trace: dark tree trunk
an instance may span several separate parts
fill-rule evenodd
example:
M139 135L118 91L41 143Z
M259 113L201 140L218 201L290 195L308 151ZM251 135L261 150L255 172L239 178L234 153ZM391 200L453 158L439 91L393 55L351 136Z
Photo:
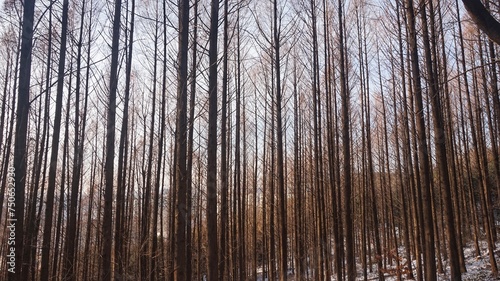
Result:
M425 1L420 1L420 13L422 21L423 31L423 38L425 62L429 84L429 94L433 115L434 135L434 139L437 161L437 165L439 170L440 180L440 186L444 191L444 208L446 223L446 230L449 253L451 273L451 280L461 280L461 275L458 254L452 199L451 196L451 184L449 176L449 171L446 150L446 137L444 125L444 118L438 86L438 83L432 58L431 44L436 45L435 36L429 37L428 23L427 18L427 10ZM430 35L434 35L433 30ZM433 259L431 263L435 263Z
M211 17L209 41L209 106L208 142L207 151L208 156L207 163L207 224L208 246L208 281L218 281L218 271L217 216L217 102L217 77L218 61L217 63L218 51L217 47L218 39L218 29L219 1L213 0L211 3Z
M228 170L227 151L227 107L228 85L228 46L229 42L228 17L228 1L224 0L224 16L223 39L223 66L222 81L221 128L221 154L220 158L221 206L220 205L221 212L219 242L220 249L219 254L219 276L221 280L228 280L229 276L228 265L227 261L229 257L227 244L226 242L229 238L229 229L228 222L229 218L228 205Z
M13 217L14 221L8 221L15 224L15 247L16 265L13 272L9 271L9 280L28 280L28 272L22 271L26 268L24 253L24 237L25 233L24 228L25 190L27 174L27 155L28 124L30 101L30 89L33 33L35 0L25 0L24 4L21 39L21 52L19 71L19 81L17 111L15 137L14 160L14 170L13 172L15 188L15 201L14 212L9 210L9 217Z
M196 96L197 68L198 60L197 56L198 38L198 0L195 0L194 7L193 6L194 14L193 30L192 61L190 94L189 115L189 120L187 158L187 171L188 175L187 186L187 203L188 215L186 229L187 234L186 237L187 257L186 255L187 268L192 268L192 250L193 246L192 231L192 201L193 179L193 163L194 143L193 143L195 112L196 102L195 104ZM164 87L166 87L166 58L164 61ZM188 271L186 276L188 280L192 280L192 271ZM166 14L164 14L165 27L166 29ZM164 53L166 53L166 44L164 44ZM164 40L166 43L166 33L165 31ZM164 1L164 11L166 8L166 4ZM166 89L162 92L165 93Z
M101 275L102 281L109 281L112 277L112 269L111 265L112 259L112 249L113 235L112 231L113 227L112 223L113 209L114 170L115 140L116 99L118 84L118 63L120 34L121 20L121 0L116 0L114 7L114 12L111 53L110 88L108 99L106 135L106 155L104 167L105 179L104 206L104 212L102 228L103 247L102 258L102 271Z
M338 7L339 32L340 74L340 85L341 105L342 143L343 165L343 177L342 200L344 205L343 214L343 221L345 245L345 262L347 265L346 279L350 281L354 281L356 277L355 249L354 240L354 235L353 228L354 228L352 212L351 208L352 204L351 157L350 132L350 107L349 102L350 96L349 89L347 85L347 75L346 71L347 67L344 38L344 23L343 0L338 0Z
M179 47L177 61L178 66L177 79L177 102L176 133L175 149L176 149L174 166L176 197L175 212L174 211L176 221L175 230L174 281L187 281L187 271L192 269L187 267L186 240L186 234L187 214L190 210L187 210L187 172L186 165L187 143L187 88L188 76L187 72L188 56L189 11L189 0L181 0L179 3L179 40L178 45Z
M276 123L277 153L276 157L277 171L277 184L279 200L279 211L280 223L279 227L280 249L280 272L279 277L281 281L286 280L288 268L287 234L286 205L286 188L284 178L284 151L283 142L282 105L281 65L280 54L280 48L281 40L280 36L281 30L281 25L278 25L278 4L277 0L274 0L273 5L273 16L274 24L273 45L275 58L274 59L276 86L275 91L276 113Z
M421 200L422 204L424 237L422 237L425 245L424 249L425 279L429 281L437 280L436 271L434 237L434 231L432 213L430 163L426 134L422 93L420 69L419 64L418 55L417 36L415 28L415 18L413 0L406 0L407 11L410 52L411 58L411 69L414 91L413 97L415 105L416 123L418 150L420 162L420 177L422 177L422 186L423 190L421 198L416 199Z
M62 104L65 66L66 60L66 47L68 28L68 9L69 4L68 0L63 1L62 23L60 53L58 69L58 75L54 126L52 138L51 155L49 169L49 177L48 182L45 215L45 225L43 234L42 253L42 265L40 278L43 280L48 280L50 268L49 265L51 241L53 213L54 207L54 194L56 185L57 167L60 133L62 110Z
M117 180L116 205L116 210L115 233L114 232L115 242L114 248L115 262L114 268L115 279L121 278L125 278L126 274L126 261L127 254L125 253L126 233L126 226L125 208L126 204L125 199L125 193L127 184L126 180L127 174L128 141L129 119L129 109L131 81L131 75L133 52L133 48L135 16L135 0L131 0L130 23L126 23L131 25L128 30L128 47L126 59L126 67L124 97L124 105L121 130L120 134L117 171L118 175Z

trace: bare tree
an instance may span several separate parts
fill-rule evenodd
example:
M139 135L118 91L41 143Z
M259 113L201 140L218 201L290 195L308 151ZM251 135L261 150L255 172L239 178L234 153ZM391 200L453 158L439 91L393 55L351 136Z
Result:
M208 152L207 167L207 224L208 246L208 280L213 281L219 280L218 263L218 258L217 213L217 123L217 94L218 90L217 87L218 51L217 47L218 39L219 11L219 1L213 0L211 4L209 47L209 109L208 113L209 117L208 140L207 148Z
M29 115L31 76L33 31L34 25L34 18L35 0L29 0L24 2L23 19L22 23L21 44L19 74L19 80L16 123L14 156L15 182L15 217L16 221L15 236L15 252L17 267L14 272L9 271L9 280L27 280L29 273L23 271L26 261L24 255L24 237L25 233L24 228L25 190L27 174L27 156L28 120Z
M422 227L424 234L423 240L425 245L424 250L425 280L436 280L435 248L434 241L434 230L432 214L431 187L431 181L429 161L429 154L426 135L422 94L420 67L418 63L418 57L417 36L415 27L416 21L414 9L414 5L412 0L406 0L406 6L408 25L408 37L410 47L412 80L414 89L413 97L415 105L416 124L418 148L418 152L420 163L420 176L422 179L423 190L422 197L417 198L422 201L423 217L423 225Z
M187 72L188 54L189 10L189 0L181 0L179 3L179 32L178 53L177 62L178 66L177 81L177 107L175 149L174 177L177 200L175 204L175 218L176 222L175 229L175 239L176 243L175 247L174 270L174 280L179 281L187 280L186 277L187 271L192 269L186 267L186 222L188 211L186 207L187 199L187 174L186 161L187 145L186 141L187 133L187 94L188 76Z
M102 273L101 277L103 281L111 280L112 276L112 247L113 235L112 231L113 227L112 223L113 217L113 204L114 176L115 141L116 99L118 84L118 58L120 50L119 46L121 26L121 0L116 0L114 7L114 17L113 21L111 65L110 76L108 102L106 134L106 158L104 167L105 177L104 212L102 228L103 242Z
M51 242L53 212L54 206L54 193L56 186L57 167L59 147L61 120L62 112L63 84L65 76L66 51L68 28L68 18L69 2L66 0L63 3L61 39L58 70L58 76L56 98L56 103L53 134L52 139L51 154L47 192L47 204L45 212L45 223L42 250L42 258L43 264L40 277L43 281L49 279L49 273L50 269L49 262L49 254Z

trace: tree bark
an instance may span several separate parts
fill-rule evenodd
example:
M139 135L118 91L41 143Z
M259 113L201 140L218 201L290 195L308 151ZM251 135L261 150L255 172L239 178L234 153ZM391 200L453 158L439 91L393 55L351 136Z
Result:
M176 281L187 281L186 277L187 271L192 269L186 267L186 234L187 206L187 175L186 162L187 144L186 140L187 136L187 87L188 77L187 73L188 53L189 15L189 0L181 0L179 3L179 34L177 63L178 67L177 78L177 101L176 134L175 147L176 151L175 158L175 185L177 201L175 205L175 238L174 279Z
M60 53L58 71L58 77L56 95L56 102L53 133L52 138L51 155L49 167L49 177L48 182L45 215L45 225L43 234L42 253L42 265L40 278L43 280L48 280L50 268L49 265L49 256L51 244L52 225L54 205L54 194L56 185L57 167L60 133L62 110L62 103L66 58L66 47L68 28L68 14L69 4L68 0L63 0L62 23ZM78 143L78 137L76 143Z
M446 133L444 125L445 121L443 111L438 85L436 70L433 66L431 43L435 45L436 43L433 29L429 34L427 16L427 6L425 1L420 1L420 13L422 20L425 63L429 82L429 93L431 106L433 115L434 135L434 139L437 162L440 178L440 184L439 188L442 188L444 192L444 208L446 224L446 233L448 245L451 274L451 280L461 280L461 275L458 254L455 225L451 192L451 185L446 150ZM431 23L431 28L435 25Z
M14 212L8 215L13 217L15 226L15 250L16 262L15 273L9 272L9 280L28 280L28 273L21 270L25 268L24 245L24 237L25 233L24 228L25 190L27 174L27 162L28 156L27 151L28 127L28 123L30 103L30 91L33 37L35 0L26 0L24 3L21 40L21 52L19 72L19 79L18 98L16 122L15 141L14 153L15 203Z
M207 203L207 224L208 246L208 281L218 281L218 246L217 241L218 237L217 232L217 102L217 78L217 65L218 51L217 47L218 39L218 34L219 0L211 0L211 14L209 42L209 110L208 114L209 118L207 154L208 155L207 164L207 191L206 195Z
M413 97L415 105L416 123L418 150L420 161L420 177L422 177L422 188L423 186L422 198L417 198L417 200L421 200L422 204L424 237L422 237L424 242L424 250L425 280L432 281L437 280L436 271L433 220L432 215L431 184L429 152L427 143L424 114L420 69L418 55L417 36L415 26L415 18L413 0L406 0L407 10L409 38L411 61L411 68L414 91Z
M112 269L111 265L112 259L112 244L113 238L112 227L113 205L114 173L115 139L116 99L118 84L119 47L121 22L121 0L116 0L114 7L114 11L112 44L111 48L112 52L111 57L110 84L110 91L108 97L107 122L106 129L106 157L104 166L105 180L104 205L104 212L102 228L103 247L102 266L102 272L101 277L103 281L111 280L112 276Z
M349 106L350 95L347 83L347 75L346 71L347 67L346 57L344 49L345 48L344 37L344 23L343 0L338 0L338 7L339 32L340 72L340 85L341 105L342 143L343 165L343 181L342 198L344 206L343 213L344 236L345 242L345 262L347 265L346 279L350 281L354 281L356 277L355 246L353 227L354 227L351 208L352 204L351 156L350 133L350 104Z

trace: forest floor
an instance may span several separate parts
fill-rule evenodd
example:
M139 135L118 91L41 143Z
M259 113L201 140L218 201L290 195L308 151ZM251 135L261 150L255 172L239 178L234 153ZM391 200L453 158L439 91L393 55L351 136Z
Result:
M492 276L487 247L486 242L480 242L481 256L476 256L474 245L471 243L464 248L464 254L467 272L462 274L462 281L496 281L500 280L500 276L496 277L496 278ZM445 260L443 263L446 268L445 274L438 274L438 280L443 281L450 280L449 273L449 266ZM500 266L500 241L498 241L496 245L495 258L496 256L497 266ZM379 280L376 270L376 265L374 265L374 269L372 273L368 273L367 280ZM357 280L364 280L361 264L357 264L358 271ZM386 281L396 281L397 277L386 274ZM293 273L290 271L287 280L291 281L295 280ZM263 278L259 273L257 281L268 281L268 278ZM412 261L414 272L414 276L416 276L416 260ZM404 274L402 280L408 280ZM333 275L331 281L337 280ZM402 252L403 248L399 251Z
M464 250L464 255L467 272L462 274L462 281L487 281L500 280L500 276L496 278L492 276L489 260L489 256L486 242L482 241L480 244L481 256L476 256L474 245L471 243L467 244ZM449 271L450 273L448 262L443 260L443 265L446 267L445 274L438 274L438 280L443 281L450 280ZM497 267L500 260L500 240L496 245L495 257L497 262ZM378 280L377 273L369 273L368 280ZM393 281L397 280L396 276L386 276L386 281ZM412 263L414 271L414 276L416 276L416 262L414 259ZM357 280L363 280L362 276L362 272L358 272L358 276ZM402 280L407 280L404 275ZM330 280L336 280L334 277Z
M480 242L481 256L476 256L474 245L471 243L467 244L464 250L464 255L467 272L462 274L462 281L487 281L500 280L500 276L496 278L492 276L489 260L489 256L486 242ZM450 280L449 272L450 272L447 260L442 262L446 269L444 274L438 274L438 280L444 281ZM496 245L496 250L495 255L497 263L497 266L500 260L500 240ZM368 275L368 280L378 280L377 272L373 272ZM386 275L386 281L396 281L398 277L394 276ZM416 277L416 262L414 259L412 262L414 274ZM362 271L359 271L357 280L363 280ZM402 280L408 280L404 274ZM331 280L336 280L336 278L332 278ZM400 253L404 250L401 248ZM361 268L360 264L357 268Z
M467 272L462 275L464 280L482 280L486 281L495 280L500 280L500 276L496 278L493 277L491 273L491 269L489 261L489 256L486 243L482 242L480 245L481 249L481 255L476 257L474 248L472 245L468 245L464 250L464 254L466 263ZM500 243L497 241L495 254L497 265L499 267L500 257ZM444 276L441 280L447 280Z

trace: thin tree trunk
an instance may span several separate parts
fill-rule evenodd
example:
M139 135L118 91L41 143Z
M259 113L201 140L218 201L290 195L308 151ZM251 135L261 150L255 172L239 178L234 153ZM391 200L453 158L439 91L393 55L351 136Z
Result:
M42 265L40 278L43 280L48 280L49 276L50 266L49 267L52 229L52 225L54 205L54 197L57 172L57 166L59 147L60 131L62 111L62 101L64 81L64 76L66 60L66 46L68 29L68 16L69 2L66 0L63 3L62 22L60 54L58 69L58 76L56 98L56 102L53 134L52 137L51 154L47 192L45 215L45 225L43 234L42 251ZM76 134L76 143L78 143L78 137ZM75 122L78 124L78 118Z
M153 203L152 230L152 253L151 268L152 280L156 280L160 279L159 274L159 266L161 259L161 252L158 246L158 236L161 238L163 234L163 229L158 229L159 207L161 203L160 198L160 186L162 179L164 164L164 158L163 154L165 134L166 120L166 75L167 68L166 63L166 59L164 58L162 67L163 71L162 76L161 104L160 127L160 133L158 143L157 159L158 163L156 169L156 176L154 180ZM187 243L188 247L191 247L191 228L191 189L190 182L188 182L187 189L188 200L187 201L188 210L187 223L188 228L187 229ZM191 268L191 251L188 252L186 256L187 258L188 268ZM187 273L187 278L191 280L191 269ZM166 53L166 44L163 44L163 49L165 55ZM192 166L188 165L187 167L190 172L192 170ZM191 175L189 171L187 175ZM166 35L164 35L165 40Z
M126 61L126 66L124 98L124 105L119 144L118 161L117 171L118 175L117 180L116 206L115 237L114 253L115 259L115 279L127 277L126 260L127 255L125 251L126 235L125 207L126 203L125 200L127 169L128 144L129 114L129 109L131 81L131 73L133 53L135 14L135 0L131 0L131 4L130 21L126 23L131 25L128 30L128 46Z
M62 182L59 193L60 198L59 201L59 206L57 216L56 229L55 248L53 256L52 272L48 274L52 274L51 278L59 278L62 267L61 265L59 253L60 249L60 240L62 236L61 229L62 231L62 224L63 208L65 201L64 190L66 186L65 182L67 177L69 181L69 176L66 176L67 167L69 167L69 157L67 157L68 152L69 148L68 144L69 140L69 115L67 113L65 123L65 131L63 147L63 154L62 158L63 168L61 179ZM68 95L66 109L69 113L70 101L70 95Z
M9 82L12 78L12 73L13 71L12 66L13 64L11 56L11 52L7 52L7 57L6 70L5 77L5 81L3 89L2 114L0 126L1 133L0 140L0 150L4 152L3 157L4 161L2 163L2 179L0 187L0 202L3 203L4 201L7 184L7 175L9 167L9 163L11 155L10 150L11 152L12 134L13 134L12 130L14 122L15 100L15 95L10 94ZM8 119L7 114L7 105L9 102L9 97L13 100L12 113L10 120L10 125L5 131L2 129L6 126L4 122ZM3 208L0 208L0 218L3 214ZM7 135L6 140L3 139L4 133Z
M111 280L112 276L112 248L113 236L112 229L114 174L115 139L116 99L118 84L118 64L121 18L121 0L116 0L114 7L113 32L111 49L112 51L111 58L110 81L110 90L108 98L107 123L106 128L106 157L104 166L105 178L104 211L102 231L103 244L102 267L102 272L101 277L103 281Z
M151 233L151 222L152 218L151 213L152 181L153 160L154 154L153 148L156 147L154 139L155 134L156 108L157 90L156 92L157 84L157 74L158 68L157 64L158 50L158 31L159 27L158 16L158 12L156 12L155 29L154 40L153 71L152 88L151 92L152 96L152 110L149 137L149 144L148 155L146 159L147 165L145 177L146 177L146 181L144 187L142 202L142 206L140 239L141 259L140 257L141 280L148 280L152 278L152 272L151 268L152 254L151 242L153 233Z
M495 249L496 233L496 229L493 213L492 193L490 188L489 179L490 178L484 132L484 119L481 115L482 110L480 109L482 106L479 99L479 78L479 74L473 76L474 82L474 90L475 108L469 111L476 113L476 119L477 133L476 153L478 158L478 165L479 173L482 177L482 193L484 197L483 208L484 215L483 220L485 227L486 236L488 240L488 247L491 270L494 276L498 276L498 268L496 262L494 251ZM483 49L481 41L479 44L479 53L481 64L484 65L483 56ZM484 83L483 92L487 92L486 86ZM482 79L485 78L483 73Z
M284 178L284 149L283 142L282 105L281 65L280 48L281 40L280 36L281 30L281 25L278 25L278 4L277 0L273 0L273 18L274 24L273 45L275 58L274 59L276 86L275 91L276 113L276 129L277 153L276 157L277 171L277 184L279 200L279 221L280 255L281 259L279 265L280 273L278 278L282 281L286 280L288 268L287 230L286 207L286 188Z
M96 163L97 154L94 152L92 155L91 167L94 167L91 170L91 177L92 179L90 188L88 208L87 223L87 231L85 243L84 250L83 249L84 256L88 256L91 250L90 245L91 236L92 232L92 212L90 211L93 206L96 169L97 164ZM90 62L91 58L90 53L90 47L87 50L87 60L86 75L84 111L84 116L86 116L88 103L89 91ZM91 263L88 264L90 265L86 265L83 270L83 279L85 280L87 276L89 270L91 270ZM90 3L89 16L90 23L92 22L92 18L93 12L92 10L93 4L92 0ZM89 24L88 34L88 42L90 42L92 32L90 32L91 24ZM87 118L84 118L82 128L83 128L82 132L86 131L85 130ZM60 207L60 212L62 212L62 203ZM62 190L61 195L65 192Z

